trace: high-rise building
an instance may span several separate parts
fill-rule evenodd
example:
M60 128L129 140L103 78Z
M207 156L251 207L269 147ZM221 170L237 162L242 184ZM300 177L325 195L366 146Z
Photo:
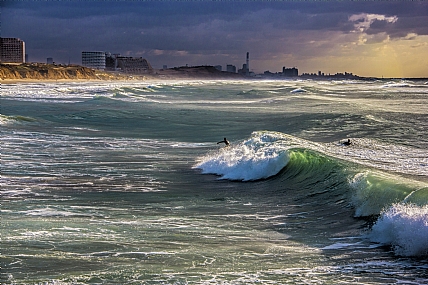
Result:
M247 76L249 75L249 71L247 67L247 65L248 64L244 63L241 70L240 68L238 71L239 74Z
M250 76L251 74L250 75L249 62L249 52L247 52L246 57L246 63L244 63L242 69L240 69L239 68L238 73L245 76Z
M106 53L104 52L91 52L83 51L82 54L82 65L86 67L91 68L102 70L105 70L106 66Z
M142 74L151 72L153 68L147 60L141 57L126 57L118 56L117 59L117 67L121 69L122 71L126 73L137 74Z
M4 63L25 63L25 42L23 41L18 38L0 38L1 54L1 59L0 61Z
M289 68L283 67L283 76L290 77L297 77L298 75L298 69L294 67L293 68Z
M236 73L236 66L228 64L227 63L226 70L227 72Z
M111 54L110 52L106 52L105 57L106 65L104 70L113 71L117 70L117 57L121 55L119 54Z
M47 60L47 64L53 64L53 58L52 57L48 57Z

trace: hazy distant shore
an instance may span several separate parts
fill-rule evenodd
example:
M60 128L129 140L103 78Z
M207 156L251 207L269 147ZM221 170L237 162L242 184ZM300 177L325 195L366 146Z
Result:
M181 67L166 69L154 69L146 73L138 74L132 74L115 71L101 71L77 65L60 65L36 63L26 63L24 64L0 64L0 73L1 83L6 84L45 82L68 82L91 81L137 81L154 80L158 81L179 80L230 80L273 79L286 79L283 77L246 77L240 74L220 71L211 66ZM366 77L342 78L335 76L327 76L323 77L311 76L299 76L292 79L332 80L354 79L357 80L399 80L403 78L382 78ZM424 81L428 80L427 78L405 78L409 80L420 80Z

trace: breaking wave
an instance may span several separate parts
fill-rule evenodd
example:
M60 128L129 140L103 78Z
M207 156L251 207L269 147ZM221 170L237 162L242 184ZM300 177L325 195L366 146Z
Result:
M370 239L374 242L389 244L393 246L398 255L426 255L428 250L428 187L425 183L410 179L404 178L399 175L383 171L355 163L354 157L349 161L331 156L335 152L329 152L329 148L317 143L301 139L283 133L263 131L264 132L254 132L250 138L219 150L213 151L199 158L194 168L201 169L202 173L219 175L221 179L226 179L238 181L248 181L261 180L276 176L280 177L279 181L286 181L297 189L305 189L307 197L317 192L338 191L347 197L356 217L379 217L374 225ZM414 235L415 240L406 240L405 233L421 231L424 235ZM326 180L338 180L331 183L327 185ZM335 201L331 200L328 204L334 205Z
M289 155L286 147L282 147L276 143L279 138L269 134L265 134L260 136L254 136L248 140L243 142L238 145L224 148L217 152L210 153L202 158L194 167L201 169L203 173L219 175L223 179L246 181L264 179L275 175L286 166L289 160Z
M396 254L403 256L428 256L428 205L420 206L412 204L397 203L382 212L380 217L374 225L369 235L370 241L392 246Z

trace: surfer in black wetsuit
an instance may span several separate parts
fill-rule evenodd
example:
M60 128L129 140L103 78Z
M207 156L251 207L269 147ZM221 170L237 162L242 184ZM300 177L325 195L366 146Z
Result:
M342 144L346 146L350 146L352 143L350 139L348 139L348 140L342 143Z
M216 144L225 143L226 146L229 146L231 144L229 142L225 137L223 141L216 142L218 143Z

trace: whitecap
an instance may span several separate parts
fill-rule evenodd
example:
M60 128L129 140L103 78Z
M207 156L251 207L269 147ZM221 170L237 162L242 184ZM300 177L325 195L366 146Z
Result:
M362 242L352 243L344 243L338 242L340 243L335 243L331 245L323 247L322 249L325 250L331 250L344 249L346 248L358 246Z
M411 85L407 83L403 82L398 83L396 82L389 82L381 86L383 88L395 88L410 87Z
M264 179L275 175L288 164L289 158L287 148L279 144L274 143L280 139L273 134L266 133L263 135L255 135L248 140L234 146L226 147L216 152L211 153L199 159L199 162L192 168L202 169L202 173L220 175L222 179L236 180L241 181L248 181Z
M307 91L301 88L296 88L298 89L295 89L289 92L294 93L303 93L307 92Z
M397 255L406 256L428 256L428 205L420 206L409 204L400 203L394 205L382 212L379 218L372 228L369 237L371 241L387 245L391 245Z
M51 217L58 216L68 217L71 216L84 216L84 215L67 211L62 211L54 209L47 207L48 208L30 210L24 211L22 211L20 212L26 214L24 215L33 216Z

